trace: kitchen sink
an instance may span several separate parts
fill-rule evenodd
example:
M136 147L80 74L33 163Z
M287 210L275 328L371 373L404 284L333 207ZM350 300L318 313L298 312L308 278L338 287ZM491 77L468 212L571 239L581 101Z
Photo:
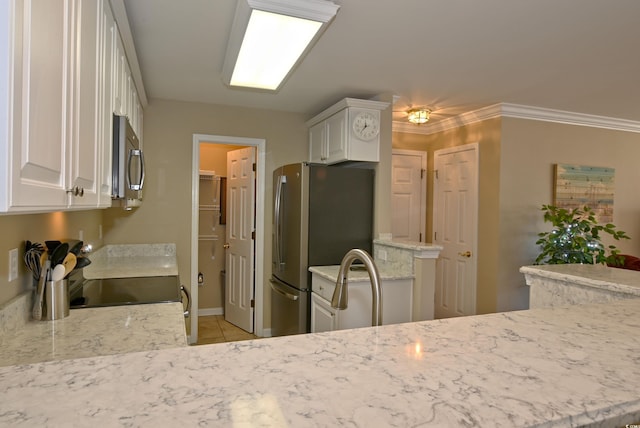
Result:
M178 276L159 276L157 277L141 277L94 279L87 279L77 282L70 287L70 305L71 309L110 306L171 302L182 302L181 288Z

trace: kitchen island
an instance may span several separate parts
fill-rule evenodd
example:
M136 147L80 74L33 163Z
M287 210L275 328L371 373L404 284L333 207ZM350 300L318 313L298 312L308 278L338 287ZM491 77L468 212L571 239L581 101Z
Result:
M551 265L524 266L519 269L525 276L526 282L530 289L529 308L536 308L570 304L601 303L623 299L640 298L640 272L631 270L608 267L603 265L581 264L557 264Z
M569 426L619 426L640 421L640 354L640 300L629 299L603 304L558 307L275 338L79 359L0 368L0 425L7 426L306 426L478 426L482 427Z

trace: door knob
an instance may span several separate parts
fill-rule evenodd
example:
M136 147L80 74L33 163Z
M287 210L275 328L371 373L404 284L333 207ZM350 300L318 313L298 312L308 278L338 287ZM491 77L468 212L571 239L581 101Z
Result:
M226 249L230 248L230 244L229 243L225 243L223 246L224 249Z
M471 256L471 252L469 251L465 251L467 252L459 252L458 255L464 257L470 258Z

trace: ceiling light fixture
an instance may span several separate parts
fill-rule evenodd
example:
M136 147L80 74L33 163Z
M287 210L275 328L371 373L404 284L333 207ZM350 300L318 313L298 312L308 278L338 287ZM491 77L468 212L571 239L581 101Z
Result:
M431 110L429 109L412 109L407 112L408 114L408 118L409 122L420 125L428 122L430 116Z
M239 0L227 47L223 69L223 80L228 85L274 91L278 89L326 28L337 12L339 6L330 1L322 0Z

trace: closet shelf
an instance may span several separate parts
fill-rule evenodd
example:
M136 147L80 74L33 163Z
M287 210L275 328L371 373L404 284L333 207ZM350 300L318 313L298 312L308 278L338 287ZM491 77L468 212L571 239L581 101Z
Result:
M220 239L218 235L199 235L198 238L198 240L205 241L216 241Z

